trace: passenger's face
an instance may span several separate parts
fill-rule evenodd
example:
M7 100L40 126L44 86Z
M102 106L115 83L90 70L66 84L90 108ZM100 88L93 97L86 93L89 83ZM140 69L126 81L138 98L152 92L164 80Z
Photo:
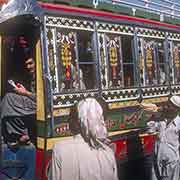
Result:
M25 66L28 72L33 74L35 71L35 63L33 59L31 58L27 59L25 62Z
M176 114L178 110L178 109L173 103L169 102L167 102L163 107L163 111L165 116L168 118L174 118L172 117L176 116Z

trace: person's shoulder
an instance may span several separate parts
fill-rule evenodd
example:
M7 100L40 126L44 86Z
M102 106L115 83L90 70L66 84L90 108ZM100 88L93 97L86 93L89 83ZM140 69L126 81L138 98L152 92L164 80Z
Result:
M73 137L69 137L68 139L59 140L58 142L54 144L53 149L59 149L59 147L62 149L68 146L72 146L70 145L74 144L74 140Z
M179 126L180 128L180 116L178 114L174 119L174 121L173 122L177 125L175 126Z

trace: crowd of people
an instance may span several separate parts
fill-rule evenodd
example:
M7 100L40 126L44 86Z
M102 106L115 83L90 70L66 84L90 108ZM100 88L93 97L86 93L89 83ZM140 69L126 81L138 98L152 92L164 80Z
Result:
M69 122L71 130L73 133L73 139L66 141L61 141L54 145L52 156L52 159L48 173L48 179L51 180L60 179L64 180L68 179L75 180L84 179L111 180L118 179L117 174L117 168L114 153L109 146L109 142L107 138L107 130L105 126L102 107L100 105L94 98L88 98L81 101L72 109ZM153 164L152 171L152 180L179 180L180 178L179 140L180 124L180 118L178 114L180 106L180 96L172 96L166 103L159 107L153 104L153 113L158 112L158 116L155 116L146 123L149 128L149 132L157 132L157 139L155 143ZM67 170L71 168L71 171Z

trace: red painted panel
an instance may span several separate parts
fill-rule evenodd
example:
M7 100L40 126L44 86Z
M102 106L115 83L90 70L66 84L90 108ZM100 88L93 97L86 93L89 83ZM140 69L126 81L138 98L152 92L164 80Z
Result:
M118 140L120 141L116 141L112 142L116 145L116 150L115 155L118 160L125 159L127 156L127 144L126 140Z
M50 154L47 153L46 156L45 162L45 166L43 165L44 161L44 150L38 149L36 151L36 180L47 180L46 175L46 171L48 163L51 158ZM42 176L42 172L43 174L43 179L41 178ZM43 172L42 169L42 168L44 168Z
M122 139L120 140L113 141L113 142L116 146L116 150L115 155L117 160L126 160L128 157L128 150L127 146L128 144L128 140ZM142 156L145 154L150 154L153 152L155 139L156 139L156 135L147 135L140 138L141 142L139 145L142 145L143 149ZM43 167L44 157L44 150L38 149L36 151L36 180L42 180L41 178L42 174L42 169L44 166ZM51 159L51 155L50 153L46 153L45 168L43 176L43 180L48 180L47 179L45 174L47 166L47 165L50 159Z
M156 140L156 135L148 135L146 137L145 135L142 139L142 141L143 149L145 154L151 154L153 152L155 140Z

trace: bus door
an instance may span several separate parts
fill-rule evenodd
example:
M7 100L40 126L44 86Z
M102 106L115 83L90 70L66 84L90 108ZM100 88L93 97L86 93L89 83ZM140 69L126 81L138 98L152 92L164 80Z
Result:
M13 88L9 80L13 80L15 83L17 78L19 83L24 82L28 84L30 80L26 73L24 69L24 63L27 56L31 56L35 61L36 67L35 81L34 88L35 86L36 102L36 115L32 117L30 123L28 123L31 142L32 142L29 147L19 146L16 151L12 151L3 140L3 138L1 138L1 155L0 153L1 160L0 165L1 163L0 176L2 175L3 179L12 178L35 179L34 175L35 173L35 154L35 150L37 135L37 127L38 121L44 119L44 89L43 85L42 64L42 49L41 36L42 32L41 28L42 10L38 5L35 0L24 1L14 0L13 2L2 5L0 13L0 95L1 101L6 94L6 93L11 92ZM12 160L11 157L11 153L13 153L13 159L14 163L9 166L7 163ZM22 167L26 167L24 172ZM20 172L18 168L18 167L20 167ZM0 133L0 138L2 135ZM22 163L19 165L18 163Z

